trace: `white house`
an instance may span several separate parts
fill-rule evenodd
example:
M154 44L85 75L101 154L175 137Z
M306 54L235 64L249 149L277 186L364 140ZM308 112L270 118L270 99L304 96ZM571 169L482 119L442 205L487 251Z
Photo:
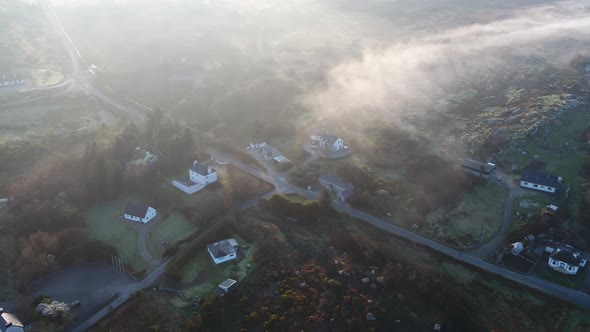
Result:
M189 170L189 178L179 179L172 181L172 185L182 191L190 195L195 193L203 189L209 184L216 182L218 180L217 175L217 171L209 166L202 164L195 160L192 167Z
M327 133L317 135L311 135L312 144L317 144L320 149L333 152L338 151L345 148L343 139L337 136Z
M555 270L562 273L572 275L576 275L580 267L585 267L587 259L582 259L581 254L571 246L563 246L561 247L554 248L549 258L548 265Z
M203 185L206 185L217 181L217 173L214 169L209 166L199 163L195 160L192 167L189 170L189 178L192 182Z
M559 185L562 181L561 177L554 176L546 173L536 172L526 172L522 174L520 186L523 187L546 192L551 193L555 193Z
M238 245L235 239L227 239L212 243L207 245L207 249L209 254L215 263L215 264L219 264L231 260L236 259L237 255Z
M128 202L124 212L124 218L128 220L137 221L143 223L147 223L155 217L157 213L155 209L151 207L146 205L133 202Z
M262 148L266 146L266 142L262 141L258 141L256 142L251 142L250 145L250 149L255 149Z
M227 279L222 283L218 285L218 287L227 293L228 292L237 284L237 281L232 279Z
M22 332L29 328L29 326L25 326L16 316L5 312L3 308L0 308L0 332Z

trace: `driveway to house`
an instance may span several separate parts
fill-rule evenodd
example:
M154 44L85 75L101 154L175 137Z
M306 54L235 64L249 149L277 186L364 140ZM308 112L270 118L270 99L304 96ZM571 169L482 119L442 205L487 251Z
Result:
M450 257L488 272L505 278L569 302L575 303L590 310L590 296L585 293L567 288L533 276L523 275L489 263L476 256L467 254L423 236L412 232L360 211L342 203L335 202L334 207L339 211L351 215L393 235L407 239L421 245L432 249ZM262 196L270 196L276 192L287 193L294 193L310 199L317 199L318 194L289 184L285 179L272 170L267 173L262 172L246 164L212 149L208 149L209 153L229 162L247 173L274 184L276 189ZM111 96L106 95L92 85L92 81L86 79L81 75L76 75L76 79L85 87L86 91L104 102L125 113L141 119L145 118L145 112L136 107L117 101ZM75 73L79 72L81 57L53 11L55 18L54 22L62 30L64 38L68 39L65 43L75 68ZM144 288L154 282L164 272L168 260L152 271L148 277L135 285L125 289L126 294L130 294L130 290ZM102 312L96 313L101 317L95 320L90 319L72 331L83 331L110 312L113 308L124 302L123 295ZM256 205L255 201L251 200L240 207L245 208ZM503 222L501 229L509 228L509 222Z
M484 259L502 247L506 238L510 231L513 206L516 199L520 198L523 194L523 190L514 182L514 178L500 171L499 172L505 185L509 187L510 191L506 201L502 223L498 232L494 237L484 244L477 247L468 252L472 255Z

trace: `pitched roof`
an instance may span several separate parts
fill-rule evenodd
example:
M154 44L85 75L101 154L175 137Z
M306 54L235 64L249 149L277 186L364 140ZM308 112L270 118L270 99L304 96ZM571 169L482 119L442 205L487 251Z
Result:
M232 279L226 279L225 281L220 284L219 283L219 287L228 288L237 283L237 281Z
M143 218L145 217L149 208L149 206L143 204L132 202L128 202L125 209L124 214L125 214L138 217Z
M550 187L554 187L554 188L558 186L559 180L557 176L554 176L547 173L537 172L523 172L522 176L521 181L537 184Z
M6 326L9 323L16 327L24 327L24 326L17 317L11 314L3 312L3 308L0 308L2 312L0 316L0 331L4 332L7 329Z
M223 257L236 252L236 251L229 241L226 239L227 240L223 240L210 244L208 244L207 247L211 254L214 258L218 258Z
M321 175L320 173L319 180L322 182L326 182L335 186L337 186L346 189L350 189L354 186L350 183L333 176L326 174L322 173Z
M198 174L203 175L205 176L209 174L208 170L209 168L209 166L199 163L195 163L190 169ZM212 168L212 172L215 172L214 168L213 170Z
M489 174L497 167L486 163L468 159L465 159L462 164L461 167L469 170L485 174Z
M319 135L321 139L326 141L330 144L334 144L339 138L338 136L332 134L326 133Z
M555 251L551 254L551 258L558 261L564 262L571 266L579 266L580 262L581 262L582 258L580 254L567 247L562 247L559 251Z

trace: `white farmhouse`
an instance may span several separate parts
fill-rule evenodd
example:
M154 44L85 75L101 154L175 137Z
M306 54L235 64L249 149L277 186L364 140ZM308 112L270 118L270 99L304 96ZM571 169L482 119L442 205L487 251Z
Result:
M345 148L343 139L337 136L327 133L317 135L311 135L312 144L318 144L319 148L325 151L335 152L341 150Z
M524 172L520 182L520 186L523 187L546 192L551 193L555 193L559 185L562 181L561 177L554 176L546 173L536 172Z
M217 181L217 172L209 166L194 161L192 166L189 170L189 178L192 182L203 185L206 185Z
M133 202L128 202L124 212L124 218L128 220L137 221L143 223L147 223L155 217L157 213L155 209L151 207L146 205Z
M173 180L172 185L182 191L190 195L195 193L203 189L209 184L216 182L218 179L216 170L210 167L195 160L192 167L189 170L189 176L188 178Z
M227 239L212 243L207 245L207 249L209 254L215 263L215 264L219 264L231 260L236 259L237 255L238 245L235 239Z
M555 270L562 273L572 275L576 275L580 267L585 267L587 259L583 259L580 253L570 246L564 246L562 247L554 248L549 258L548 265Z
M5 312L3 308L0 308L0 331L5 332L22 332L30 328L30 326L26 326L14 315Z
M266 142L262 141L257 141L255 142L251 142L250 145L250 149L255 149L262 148L266 146Z

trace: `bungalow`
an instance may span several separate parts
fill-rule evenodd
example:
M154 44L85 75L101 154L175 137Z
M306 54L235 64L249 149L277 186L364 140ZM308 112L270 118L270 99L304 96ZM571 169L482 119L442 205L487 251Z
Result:
M551 193L555 193L559 185L562 181L562 178L545 173L539 172L524 172L520 182L520 186L523 187L546 192Z
M319 148L326 151L335 152L341 150L345 148L343 139L335 135L330 134L326 132L326 133L318 135L311 135L312 144L318 144Z
M554 248L549 258L548 265L555 270L562 273L572 275L576 275L580 267L585 267L587 259L582 259L581 254L571 246L563 246Z
M491 178L492 174L497 168L495 164L489 163L485 163L469 159L465 159L461 165L462 169L469 174L486 179Z
M209 254L213 260L215 264L219 264L231 260L236 259L237 255L238 245L235 239L226 239L207 245L207 249Z
M124 218L128 220L137 221L143 223L147 223L155 217L157 213L155 209L149 206L142 204L132 202L128 202L124 212Z
M354 186L350 183L342 180L333 176L325 174L320 174L319 178L318 178L320 185L331 191L330 192L340 201L345 201L352 196L354 190Z
M227 293L237 284L237 281L232 279L227 279L222 283L218 285L218 287Z
M255 149L262 148L266 146L266 142L262 141L255 141L250 143L250 149Z
M22 332L29 328L29 326L25 326L17 317L11 314L5 312L3 308L0 308L0 332Z

